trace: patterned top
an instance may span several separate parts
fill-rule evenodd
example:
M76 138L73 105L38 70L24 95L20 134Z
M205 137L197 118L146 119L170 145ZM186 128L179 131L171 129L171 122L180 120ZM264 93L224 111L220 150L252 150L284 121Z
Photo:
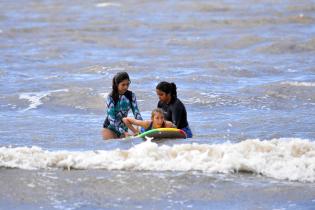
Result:
M126 96L124 95L120 95L117 103L115 107L114 103L114 99L109 95L108 95L106 103L107 105L107 118L109 122L108 128L115 132L120 137L123 133L128 131L128 129L124 123L122 122L122 118L127 117L128 115L129 110L132 109L133 114L136 119L141 120L142 120L142 118L140 112L138 108L136 97L134 93L132 93L132 105Z

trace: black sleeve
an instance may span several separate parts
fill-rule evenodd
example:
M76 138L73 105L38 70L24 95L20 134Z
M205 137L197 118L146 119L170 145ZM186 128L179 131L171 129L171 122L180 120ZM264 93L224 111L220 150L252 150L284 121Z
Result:
M172 111L172 120L174 124L175 124L177 128L181 128L181 125L184 123L181 121L185 120L184 117L184 113L185 109L183 105L179 103L175 103L177 104L174 104Z
M160 101L159 101L157 105L157 108L162 108Z

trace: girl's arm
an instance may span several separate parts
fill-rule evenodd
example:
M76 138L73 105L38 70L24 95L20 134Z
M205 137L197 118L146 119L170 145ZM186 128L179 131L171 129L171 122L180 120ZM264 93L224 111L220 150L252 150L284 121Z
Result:
M138 120L134 118L128 117L126 117L122 119L126 126L135 134L139 132L133 125L140 126L146 128L148 127L150 122L141 120Z

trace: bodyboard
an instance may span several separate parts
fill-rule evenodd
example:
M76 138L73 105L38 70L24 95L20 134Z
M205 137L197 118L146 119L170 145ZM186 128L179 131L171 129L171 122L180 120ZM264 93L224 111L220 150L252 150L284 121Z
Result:
M142 133L137 136L138 137L143 138L147 137L156 139L171 138L184 139L186 138L186 134L183 130L175 128L156 128L158 129L153 129Z

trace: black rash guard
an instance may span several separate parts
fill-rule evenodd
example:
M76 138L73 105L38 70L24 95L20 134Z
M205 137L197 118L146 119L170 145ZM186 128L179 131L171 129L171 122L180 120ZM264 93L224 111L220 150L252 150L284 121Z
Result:
M179 130L188 126L187 117L187 113L184 104L177 98L174 100L170 100L172 101L168 104L159 101L157 107L162 109L164 112L165 119L172 122Z

